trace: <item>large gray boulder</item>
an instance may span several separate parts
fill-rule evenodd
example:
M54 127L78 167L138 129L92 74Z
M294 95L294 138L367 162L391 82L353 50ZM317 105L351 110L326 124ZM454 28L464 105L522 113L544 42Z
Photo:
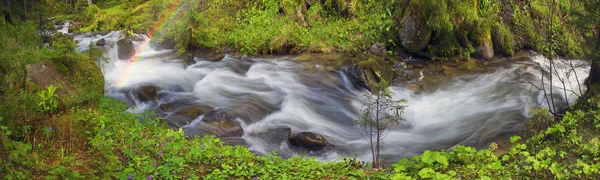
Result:
M425 21L422 21L419 15L418 10L413 7L409 7L404 11L404 16L401 20L398 27L398 34L400 42L402 45L408 52L413 53L419 52L426 48L430 40L432 35L432 31L427 25Z
M229 115L225 112L218 110L214 110L207 112L204 116L202 120L204 124L199 128L204 132L214 135L218 137L240 137L244 134L244 130L239 122L235 121L236 118Z

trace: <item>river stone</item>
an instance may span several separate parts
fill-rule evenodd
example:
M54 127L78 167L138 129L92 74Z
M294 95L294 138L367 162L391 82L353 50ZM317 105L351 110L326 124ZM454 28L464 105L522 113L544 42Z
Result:
M320 150L327 146L328 144L327 140L321 135L315 133L309 132L302 132L297 134L296 134L291 137L288 139L291 145L294 146L304 148L310 150Z
M100 47L106 45L106 40L103 38L102 38L96 42L95 45Z
M387 50L385 46L385 44L381 43L375 43L369 48L369 52L374 55L379 57L386 58L388 54L387 55Z
M131 57L135 54L135 49L134 45L132 41L128 39L119 39L121 40L117 41L118 49L118 55L119 59L125 60L130 58Z
M205 123L199 128L204 132L214 135L218 137L241 137L244 133L243 129L239 122L235 121L235 117L230 116L225 112L218 110L212 110L204 114L202 121Z
M405 10L403 19L399 23L398 31L399 39L402 45L407 51L411 53L415 53L421 51L426 48L429 43L432 33L432 29L428 28L425 21L422 21L419 15L418 10L413 7L409 7Z
M143 86L138 86L131 89L130 92L133 97L142 102L151 101L156 101L158 98L158 92L163 89L162 88L158 86L154 85L141 85Z

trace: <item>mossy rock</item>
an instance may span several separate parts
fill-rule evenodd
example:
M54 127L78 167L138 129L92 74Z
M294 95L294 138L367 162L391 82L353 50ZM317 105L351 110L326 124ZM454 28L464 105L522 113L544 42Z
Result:
M390 64L384 59L376 56L370 55L361 55L351 60L351 67L346 70L346 73L356 82L363 86L369 90L373 90L376 84L384 80L391 83L394 76L394 70Z

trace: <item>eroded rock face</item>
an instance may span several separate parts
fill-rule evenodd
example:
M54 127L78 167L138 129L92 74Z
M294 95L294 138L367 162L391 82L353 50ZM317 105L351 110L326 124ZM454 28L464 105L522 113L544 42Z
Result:
M408 52L413 53L419 52L426 48L429 43L432 34L432 30L427 27L426 21L421 21L419 15L418 10L413 7L409 7L404 11L404 16L401 20L399 24L398 31L399 39L402 45Z
M122 39L118 41L117 40L118 50L118 55L119 59L125 60L130 58L131 57L135 54L135 49L134 45L132 41L128 39Z
M302 132L297 134L296 134L289 138L290 145L303 148L310 150L320 150L326 147L328 144L327 140L321 135L315 133L309 132Z

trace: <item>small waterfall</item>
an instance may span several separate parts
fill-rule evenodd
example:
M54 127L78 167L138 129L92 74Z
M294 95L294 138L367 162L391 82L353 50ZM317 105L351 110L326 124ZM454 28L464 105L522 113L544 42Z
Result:
M298 150L281 140L280 128L289 128L293 132L307 131L317 133L325 137L332 146L322 151L310 153L320 159L327 160L351 156L357 151L361 160L370 160L369 144L359 133L360 128L353 123L363 105L363 90L355 88L343 72L307 67L288 57L253 59L248 58L238 59L226 56L220 61L209 61L195 56L193 60L186 56L176 55L173 50L153 50L147 37L143 36L144 41L135 42L137 54L129 60L120 60L117 56L117 46L113 44L122 36L118 30L104 35L96 34L77 35L78 51L85 51L93 43L103 38L107 41L105 57L110 60L102 65L108 95L132 104L131 111L138 113L144 110L158 110L163 117L171 117L179 110L189 107L208 107L226 112L234 117L241 125L245 134L241 137L250 150L260 154L276 151L285 156L296 154ZM395 99L408 99L408 105L403 116L412 127L399 127L394 129L384 141L382 156L388 164L400 158L418 154L427 149L447 149L459 144L464 144L485 147L497 137L510 135L524 130L529 115L529 109L540 105L548 107L539 97L543 97L543 91L535 89L531 85L550 87L547 78L541 81L542 71L550 72L543 55L532 54L529 61L518 61L509 66L501 67L492 73L456 77L433 92L418 94L402 87L391 87ZM589 65L583 61L557 60L557 75L564 77L568 91L566 98L562 90L562 82L557 78L553 79L556 99L571 103L576 100L581 89L572 72L577 72L579 82L583 82L589 71ZM203 116L199 115L178 126L190 135L203 133L196 131L202 124ZM140 89L148 91L157 90L156 97L140 96ZM563 63L575 63L574 68Z

